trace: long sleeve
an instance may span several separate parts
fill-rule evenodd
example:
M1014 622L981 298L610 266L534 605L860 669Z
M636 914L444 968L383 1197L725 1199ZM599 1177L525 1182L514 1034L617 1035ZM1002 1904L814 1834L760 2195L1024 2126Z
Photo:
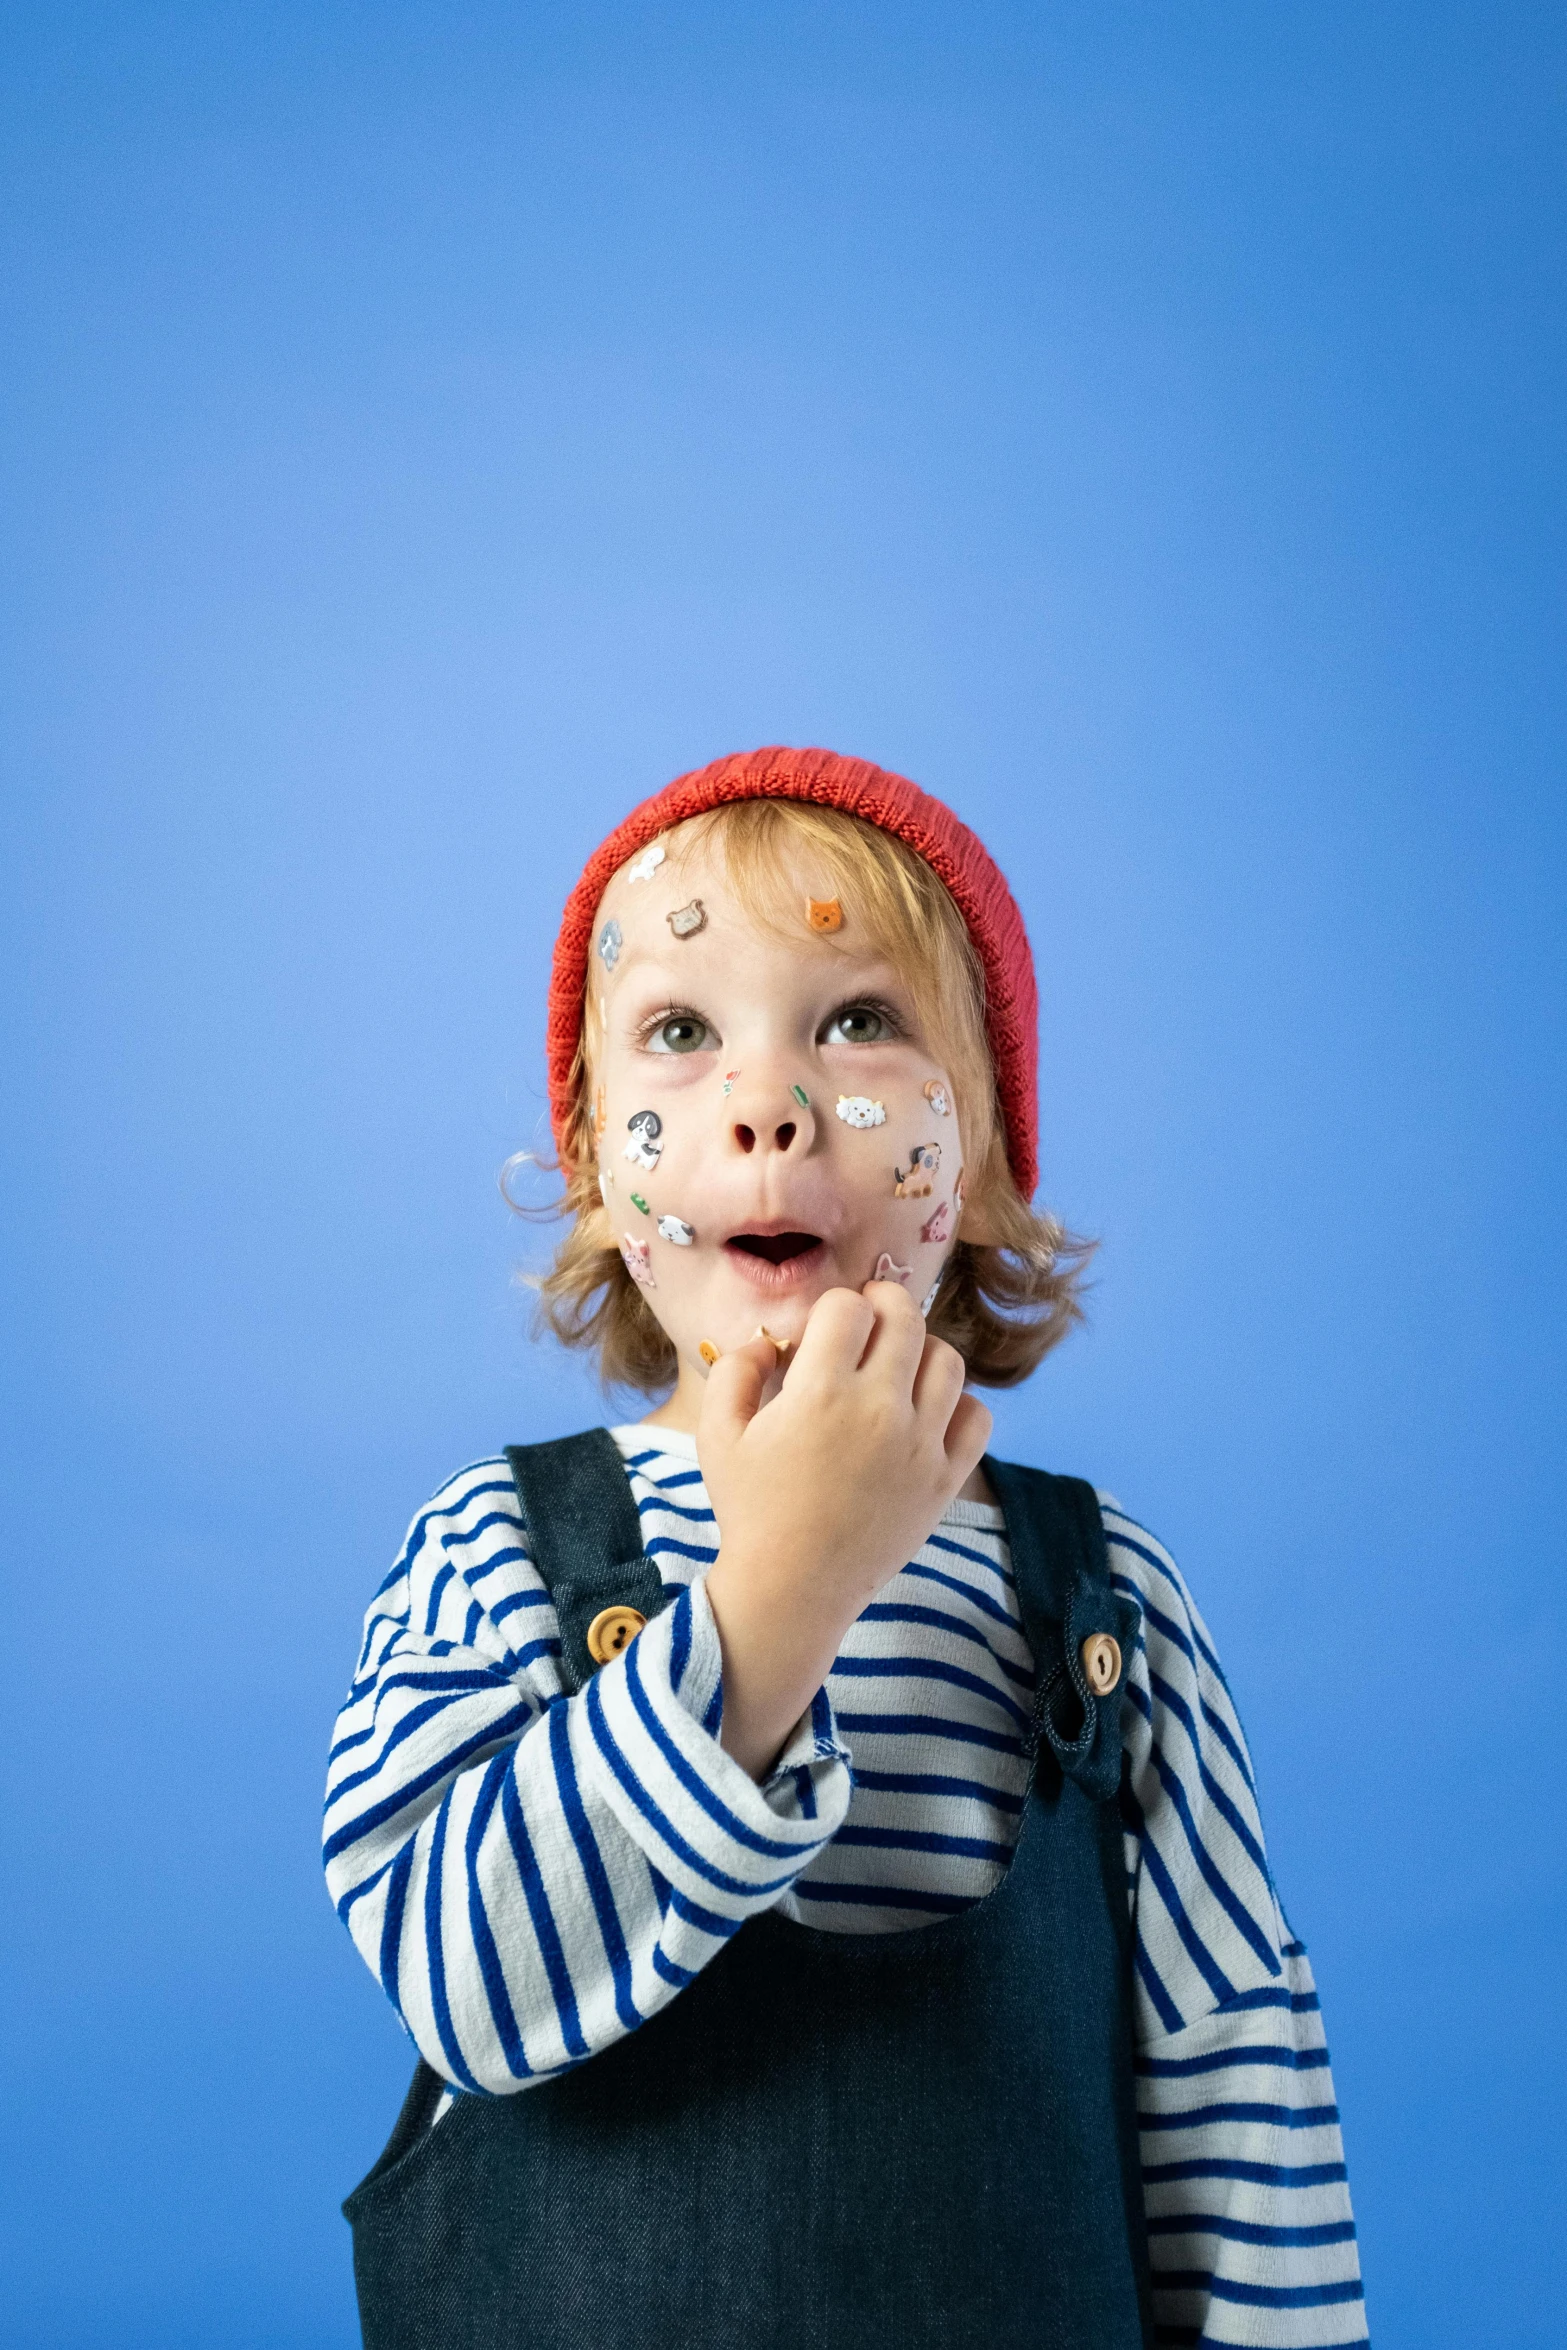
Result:
M720 1748L721 1662L717 1634L699 1577L577 1696L564 1694L555 1610L533 1566L505 1462L490 1460L458 1474L419 1517L367 1616L363 1646L332 1746L323 1838L328 1885L338 1911L426 2059L453 2085L507 2094L592 2056L670 2001L749 1916L774 1904L844 1818L851 1776L823 1694L761 1788Z
M1368 2338L1338 2112L1316 1991L1303 1947L1290 1933L1273 1890L1245 1738L1210 1637L1174 1564L1153 1537L1102 1496L1113 1579L1143 1607L1143 1632L1128 1674L1123 1807L1136 1938L1138 2095L1143 2181L1155 2294L1156 2341L1171 2345L1246 2345L1265 2350L1359 2343Z

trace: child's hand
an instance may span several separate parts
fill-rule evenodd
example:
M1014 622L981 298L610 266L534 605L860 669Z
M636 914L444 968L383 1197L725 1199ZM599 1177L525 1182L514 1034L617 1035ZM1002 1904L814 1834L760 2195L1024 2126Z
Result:
M846 1630L879 1588L913 1556L981 1459L993 1422L985 1405L963 1392L964 1364L954 1349L927 1334L924 1320L902 1285L871 1281L862 1292L828 1290L813 1307L780 1395L759 1409L777 1353L761 1338L724 1356L709 1375L698 1431L699 1458L722 1542L707 1583L725 1661L722 1744L754 1777L763 1775L824 1679Z

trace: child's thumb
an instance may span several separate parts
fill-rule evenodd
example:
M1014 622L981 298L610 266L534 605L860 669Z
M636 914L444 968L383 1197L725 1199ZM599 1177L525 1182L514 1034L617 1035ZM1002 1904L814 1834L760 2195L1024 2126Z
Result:
M778 1352L769 1339L758 1337L724 1354L708 1373L700 1417L702 1430L722 1442L738 1439L760 1406L766 1382L776 1367Z

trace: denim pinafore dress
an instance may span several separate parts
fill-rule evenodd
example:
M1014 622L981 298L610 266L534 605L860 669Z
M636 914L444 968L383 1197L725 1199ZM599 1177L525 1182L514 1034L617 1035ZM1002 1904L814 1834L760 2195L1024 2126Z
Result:
M749 1921L665 2010L574 2070L505 2098L463 2095L436 2128L430 2119L445 2084L422 2063L385 2153L347 2201L365 2350L1141 2350L1153 2341L1133 2083L1132 1937L1119 1810L1121 1685L1096 1696L1078 1659L1088 1636L1108 1631L1130 1657L1140 1611L1111 1588L1097 1498L1082 1482L990 1459L983 1465L1005 1513L1020 1609L1037 1668L1032 1780L1010 1868L986 1899L931 1926L868 1936L818 1931L768 1913ZM584 1633L594 1613L621 1600L650 1616L672 1598L641 1551L640 1525L619 1452L605 1430L509 1453L537 1564L559 1612L567 1685L578 1688L592 1670Z

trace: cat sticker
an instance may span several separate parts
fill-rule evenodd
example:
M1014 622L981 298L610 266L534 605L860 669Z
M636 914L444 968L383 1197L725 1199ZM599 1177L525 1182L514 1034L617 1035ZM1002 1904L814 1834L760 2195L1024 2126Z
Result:
M807 917L809 928L818 933L835 933L842 927L843 917L840 903L837 898L820 901L807 898Z

